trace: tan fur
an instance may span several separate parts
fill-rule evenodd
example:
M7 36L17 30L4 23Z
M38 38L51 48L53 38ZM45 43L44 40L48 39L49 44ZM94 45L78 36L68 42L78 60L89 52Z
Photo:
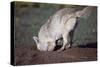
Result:
M90 15L92 9L91 7L87 7L81 10L77 11L73 8L65 8L58 11L52 16L51 15L47 22L43 25L41 27L39 32L38 33L38 37L36 37L34 36L33 38L35 41L37 45L37 49L41 51L53 51L55 47L56 46L55 41L62 37L63 39L63 46L57 51L61 51L66 48L70 47L70 44L68 40L69 34L70 31L73 30L77 20L76 18L79 17L86 17Z

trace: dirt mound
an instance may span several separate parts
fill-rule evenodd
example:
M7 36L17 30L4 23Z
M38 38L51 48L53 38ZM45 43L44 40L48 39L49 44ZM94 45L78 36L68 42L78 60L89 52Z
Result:
M77 48L79 47L75 48L72 48L65 50L61 52L55 52L57 51L49 52L41 52L37 50L35 50L34 51L33 46L19 46L15 47L15 64L18 65L26 65L37 64L41 64L56 63L60 63L73 62L88 61L93 61L97 60L97 48Z

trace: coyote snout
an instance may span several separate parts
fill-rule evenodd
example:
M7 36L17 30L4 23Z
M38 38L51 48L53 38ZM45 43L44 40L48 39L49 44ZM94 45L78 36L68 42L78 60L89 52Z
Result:
M84 17L88 16L91 12L91 7L87 7L81 10L77 11L76 12L74 8L65 8L58 11L52 16L48 19L48 20L40 29L39 34L38 32L38 37L34 36L33 39L35 40L37 47L38 50L43 51L53 51L56 45L55 43L57 39L58 40L59 38L63 38L63 46L57 51L61 51L65 49L65 48L69 48L71 46L68 40L70 31L71 31L73 30L77 20L77 17Z

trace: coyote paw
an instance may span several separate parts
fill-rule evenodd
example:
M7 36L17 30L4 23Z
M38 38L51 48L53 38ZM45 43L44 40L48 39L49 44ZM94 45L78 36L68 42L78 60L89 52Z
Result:
M69 45L67 45L65 49L67 49L71 47L70 43Z
M60 52L64 50L64 48L60 48L62 49L57 50L57 52Z

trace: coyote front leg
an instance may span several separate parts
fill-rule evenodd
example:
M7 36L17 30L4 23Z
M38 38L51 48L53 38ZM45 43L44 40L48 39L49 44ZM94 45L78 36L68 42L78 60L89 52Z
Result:
M55 46L55 42L48 42L48 51L53 51L56 45Z

